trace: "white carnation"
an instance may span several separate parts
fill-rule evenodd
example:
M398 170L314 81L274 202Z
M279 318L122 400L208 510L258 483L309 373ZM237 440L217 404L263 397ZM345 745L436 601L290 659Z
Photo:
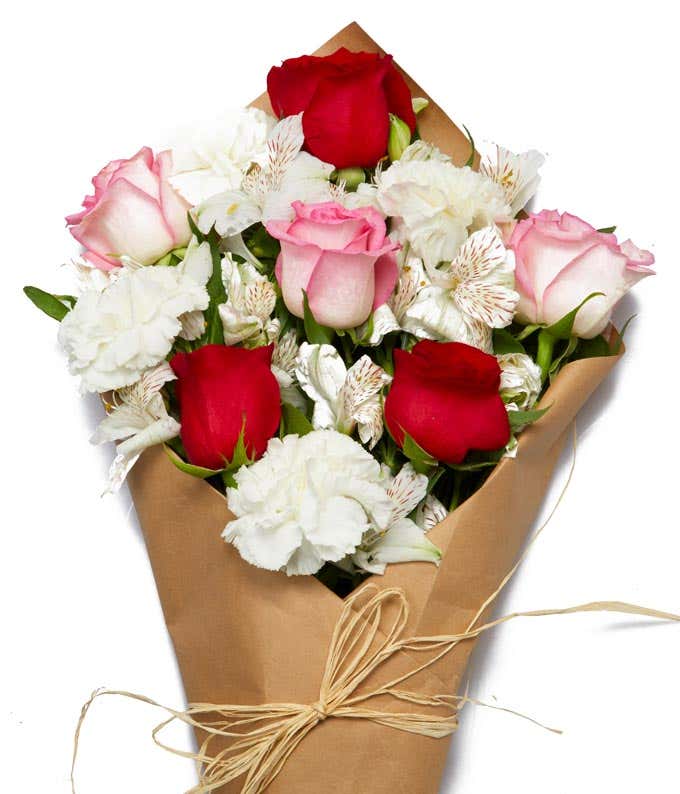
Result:
M227 494L230 510L237 516L224 530L223 539L234 544L245 561L270 570L283 570L289 575L316 573L327 561L338 562L355 551L367 531L384 531L390 523L394 504L386 491L380 466L373 456L350 437L332 430L318 430L301 437L293 435L271 440L264 456L252 465L242 467L235 475L238 488L229 488Z
M70 371L80 376L83 391L102 392L127 386L137 382L145 371L163 361L170 351L174 340L182 330L182 319L187 313L208 308L209 297L205 286L212 268L209 245L205 242L199 246L192 240L183 262L176 266L125 267L117 278L102 290L92 289L83 293L72 310L63 318L58 339L68 355Z
M232 110L220 118L181 132L172 150L173 158L173 175L170 180L173 185L188 202L195 205L218 193L238 189L244 176L253 164L264 165L267 159L267 138L275 123L275 119L262 111L254 108Z
M448 162L437 159L397 161L377 176L378 202L383 212L397 220L395 228L402 241L410 243L415 254L422 258L428 266L434 266L443 261L451 261L471 233L486 226L512 219L512 213L502 188L490 178L467 167L459 168Z

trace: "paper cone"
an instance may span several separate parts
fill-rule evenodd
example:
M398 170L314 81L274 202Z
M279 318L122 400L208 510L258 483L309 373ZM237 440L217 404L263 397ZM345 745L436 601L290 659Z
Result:
M166 620L176 650L188 701L252 705L276 702L312 703L317 700L330 637L344 602L313 577L291 577L258 569L245 562L219 535L231 517L224 498L209 485L177 470L161 448L147 450L127 478L144 534ZM463 631L480 606L495 589L515 561L538 510L554 466L576 413L613 367L618 356L580 360L565 366L540 403L552 409L521 435L516 459L504 458L481 489L429 533L444 554L440 568L424 563L391 564L384 575L369 579L378 587L397 586L404 590L412 608L407 634L448 634ZM358 719L348 720L330 718L313 729L293 754L268 791L272 794L316 794L319 790L336 794L433 794L438 791L449 741L416 736ZM418 119L422 137L438 145L459 164L468 159L469 145L465 137L433 102ZM453 694L459 687L473 643L469 640L417 678L418 692ZM380 51L379 47L354 23L317 51L324 55L343 45L351 50ZM383 674L392 677L415 666L412 658L403 652L389 661ZM378 705L386 710L407 711L419 708L386 700ZM407 75L413 96L428 96ZM220 789L223 793L241 791L240 780ZM268 109L266 94L253 104Z

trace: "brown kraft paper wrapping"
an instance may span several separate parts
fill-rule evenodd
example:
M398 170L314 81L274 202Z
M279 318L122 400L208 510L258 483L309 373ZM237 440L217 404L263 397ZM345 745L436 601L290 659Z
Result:
M147 546L165 616L177 655L188 702L256 705L277 702L314 703L318 697L329 641L344 602L313 577L290 577L248 565L219 535L231 517L224 498L208 484L176 470L160 446L146 451L127 478ZM553 469L578 410L619 359L615 356L576 361L564 367L540 403L551 408L541 419L521 434L517 457L503 459L480 490L431 531L430 538L443 552L442 564L411 563L390 565L385 575L368 580L379 587L402 587L411 606L407 635L455 634L463 630L513 565L537 513ZM360 719L330 718L316 726L298 747L268 790L272 794L315 794L321 790L337 794L434 794L438 791L449 742L398 731ZM468 640L407 684L409 690L450 695L458 690L474 643ZM469 141L433 102L418 118L422 138L439 146L460 165L468 159ZM355 24L351 24L316 52L325 55L343 45L351 50L377 51L381 49ZM376 676L393 678L422 662L401 651ZM370 706L397 711L423 711L423 707L385 699ZM220 789L221 794L240 792L240 779ZM428 96L407 75L413 96ZM253 104L269 110L266 94Z

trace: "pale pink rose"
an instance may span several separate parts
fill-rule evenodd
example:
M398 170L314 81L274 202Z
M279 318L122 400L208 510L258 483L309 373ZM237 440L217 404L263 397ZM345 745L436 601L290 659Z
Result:
M521 220L513 229L508 246L515 252L516 262L515 277L517 290L520 294L517 319L525 323L554 323L577 306L592 293L603 292L604 296L591 298L577 313L573 332L581 338L591 338L603 332L609 322L613 308L627 291L641 279L654 273L650 266L654 263L654 256L648 251L640 250L629 240L619 244L615 235L599 232L586 222L570 214L545 210Z
M128 255L143 264L152 264L174 248L183 246L189 241L191 234L187 219L188 203L178 195L167 179L171 175L172 161L171 151L162 151L155 158L150 148L144 147L132 158L112 161L93 178L94 195L85 197L82 211L67 217L66 221L73 235L85 248L84 257L101 270L109 270L121 264L115 256Z
M284 301L291 314L303 318L303 289L307 293L311 312L320 324L337 329L354 328L365 322L373 310L387 301L395 286L398 276L398 269L394 252L400 247L386 236L385 217L371 207L350 210L335 202L312 204L294 202L295 219L291 221L269 221L266 226L269 233L281 242L281 252L276 263L276 276L281 287Z

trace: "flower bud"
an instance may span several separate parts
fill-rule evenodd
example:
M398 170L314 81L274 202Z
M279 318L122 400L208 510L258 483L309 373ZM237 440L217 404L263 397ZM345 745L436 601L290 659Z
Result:
M344 183L346 191L354 192L360 184L366 181L366 175L364 169L357 167L337 169L330 178L337 184Z
M390 123L388 145L388 154L392 162L397 161L411 142L411 131L408 125L396 115L390 113Z

